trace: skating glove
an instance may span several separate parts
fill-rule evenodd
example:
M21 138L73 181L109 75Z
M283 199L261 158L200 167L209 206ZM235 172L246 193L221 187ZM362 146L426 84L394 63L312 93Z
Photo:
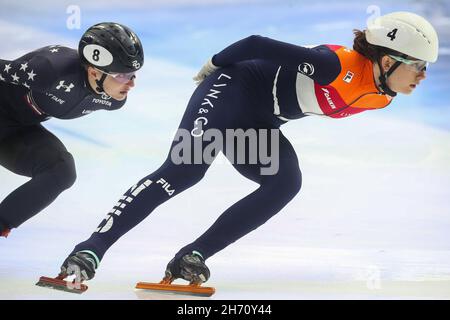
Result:
M212 63L212 58L210 58L201 69L195 77L193 77L193 79L196 83L196 85L198 85L209 75L218 69L220 68L216 66Z

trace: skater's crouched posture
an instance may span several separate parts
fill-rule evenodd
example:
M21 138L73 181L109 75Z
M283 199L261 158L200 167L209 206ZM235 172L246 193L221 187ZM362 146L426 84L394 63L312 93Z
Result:
M62 275L77 273L79 281L92 278L103 256L110 246L150 214L156 207L200 181L219 150L224 153L239 173L258 184L257 189L227 209L203 235L180 250L167 266L166 278L184 278L193 283L206 282L210 275L205 260L263 224L282 209L300 190L302 182L297 156L291 144L279 130L280 126L288 121L310 115L318 115L334 118L343 118L363 111L383 108L389 105L397 93L410 94L424 78L428 62L436 62L438 53L438 39L435 30L425 19L412 13L397 12L379 18L365 31L356 31L353 49L335 45L325 45L309 48L289 44L258 36L251 36L233 44L214 56L201 70L195 79L200 83L190 100L166 160L160 168L140 181L127 191L89 239L77 245L62 266ZM243 131L247 142L244 147L232 143Z
M53 117L66 120L84 116L98 110L117 110L125 104L128 92L134 85L135 72L142 67L144 61L142 45L136 34L126 27L116 23L100 23L88 29L80 40L78 50L60 46L48 46L29 53L13 61L0 60L0 165L14 173L32 178L8 195L0 204L0 236L7 237L11 229L16 228L43 210L63 192L74 184L76 175L74 159L59 139L43 127L41 123Z

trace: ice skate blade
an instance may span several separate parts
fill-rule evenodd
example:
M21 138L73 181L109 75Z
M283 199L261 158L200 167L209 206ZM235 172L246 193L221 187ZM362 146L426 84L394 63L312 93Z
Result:
M89 288L86 285L79 283L68 282L58 278L40 277L39 281L35 284L38 286L55 289L55 290L59 290L72 293L80 294L86 291Z
M136 284L136 289L142 289L160 292L191 295L199 296L208 297L212 296L215 292L215 288L211 287L203 287L199 285L184 285L161 283L154 283L140 282Z

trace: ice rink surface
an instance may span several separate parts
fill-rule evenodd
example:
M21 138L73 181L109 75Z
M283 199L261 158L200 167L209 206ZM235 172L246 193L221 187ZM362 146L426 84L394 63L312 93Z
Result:
M412 96L402 96L385 110L368 112L338 121L311 117L285 124L282 129L297 151L303 176L302 191L283 210L263 226L209 259L207 263L212 275L206 285L216 287L216 294L209 299L264 300L331 299L450 299L450 106L444 93L450 89L449 30L448 6L444 5L443 16L420 8L421 1L401 1L396 5L377 1L383 12L410 9L434 17L441 31L442 55L437 64L429 70L428 78ZM169 5L156 1L144 8L136 1L129 1L128 6L99 12L98 7L80 3L85 18L82 29L99 20L117 20L136 27L148 48L145 65L124 109L113 112L100 112L72 121L50 120L44 125L59 137L76 159L78 178L76 184L60 196L51 206L0 241L0 299L208 299L178 295L158 294L133 289L138 281L158 282L163 275L166 264L179 249L202 234L225 209L255 189L257 185L240 176L223 158L218 158L201 182L157 208L147 219L117 242L106 254L86 293L78 295L41 288L34 285L40 276L56 276L60 265L76 244L89 236L127 189L159 166L165 159L169 145L194 87L191 78L210 55L236 40L252 34L260 34L287 41L300 43L340 43L351 38L351 28L362 26L365 19L356 20L360 25L353 25L354 17L366 15L366 8L374 3L359 0L357 4L341 1L330 7L320 0L310 9L303 1L263 2L265 6L249 1L219 1L213 7L198 0L191 6L173 0ZM11 59L41 46L58 43L74 47L82 31L68 31L48 18L55 14L65 15L65 2L56 6L47 1L42 1L42 22L24 5L0 1L0 38L4 39L12 33L19 35L0 47L0 58ZM0 168L0 199L27 180ZM247 18L225 29L217 16L220 12L228 19L234 15ZM268 22L261 22L260 15L268 16L268 12L277 12ZM296 11L308 24L300 24L292 12ZM174 37L175 29L184 31L183 37Z

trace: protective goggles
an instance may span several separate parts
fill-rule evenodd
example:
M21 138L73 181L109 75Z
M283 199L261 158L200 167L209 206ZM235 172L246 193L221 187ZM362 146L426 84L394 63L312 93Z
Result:
M134 80L136 77L136 72L126 73L109 73L96 69L99 71L114 78L116 81L122 84L128 83L130 81Z
M426 71L427 68L429 63L425 61L419 60L412 60L397 56L392 55L388 55L388 56L397 61L401 62L405 64L407 68L418 73L424 71Z

